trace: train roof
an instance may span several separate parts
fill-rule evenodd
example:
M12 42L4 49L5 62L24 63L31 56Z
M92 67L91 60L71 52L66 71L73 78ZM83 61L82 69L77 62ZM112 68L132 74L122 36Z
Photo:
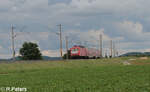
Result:
M78 45L74 45L74 47L86 48L84 47L86 46Z

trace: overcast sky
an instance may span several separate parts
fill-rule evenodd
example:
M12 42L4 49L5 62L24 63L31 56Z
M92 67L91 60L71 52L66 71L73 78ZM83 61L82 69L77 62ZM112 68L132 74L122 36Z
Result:
M14 32L18 35L15 39L15 48L17 53L24 41L30 41L38 43L40 49L44 55L51 56L59 56L59 37L55 34L59 31L57 25L62 23L63 39L67 36L69 36L69 46L71 47L72 45L79 44L85 45L91 47L98 47L99 34L103 34L104 44L104 51L108 50L109 46L109 41L112 39L116 44L116 46L119 52L122 53L126 51L150 51L150 10L149 12L150 6L150 0L0 0L0 58L10 58L12 53L11 48L11 29L10 31L11 24L14 24L15 28ZM63 41L63 46L65 51L65 41Z

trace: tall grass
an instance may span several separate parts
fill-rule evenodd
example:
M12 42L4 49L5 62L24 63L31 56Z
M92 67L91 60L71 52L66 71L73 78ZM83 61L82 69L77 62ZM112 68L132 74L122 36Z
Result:
M0 63L0 87L26 87L28 91L29 92L150 92L150 65L146 64L147 65L136 65L136 62L149 62L149 60L141 60L137 58L136 59L135 61L128 61L134 64L132 65L126 66L121 62L127 61L131 58L114 58L112 59L90 60L81 60L61 61L57 61L53 62L49 61L36 61L38 62L32 61L23 61L11 63Z

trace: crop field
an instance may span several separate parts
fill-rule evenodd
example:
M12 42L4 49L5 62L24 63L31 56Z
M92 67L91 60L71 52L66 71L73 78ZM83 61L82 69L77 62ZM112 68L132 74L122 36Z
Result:
M3 88L8 87L14 87L27 88L27 92L150 92L150 59L142 59L133 57L130 57L126 58L116 58L110 59L88 60L79 60L57 61L22 61L7 63L0 63L0 88L3 87ZM5 92L4 90L0 90L0 92Z

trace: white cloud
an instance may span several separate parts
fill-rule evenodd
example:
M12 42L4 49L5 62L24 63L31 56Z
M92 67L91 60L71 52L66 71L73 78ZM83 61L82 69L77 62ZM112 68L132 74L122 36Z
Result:
M116 28L118 29L117 34L119 34L125 38L127 40L132 42L135 41L133 42L144 41L150 41L149 38L150 36L150 32L144 32L143 28L143 24L142 24L139 22L125 21L121 22L120 22L116 24Z
M143 25L141 23L137 22L135 23L131 21L124 21L120 23L116 26L119 26L121 33L123 33L124 35L128 34L126 35L137 35L138 36L142 34L143 32Z
M65 32L65 35L69 36L69 41L70 47L74 45L83 45L89 47L99 48L99 44L100 34L102 35L103 39L103 44L105 48L109 48L110 44L110 40L113 40L114 42L118 42L122 40L124 40L124 38L122 37L111 37L103 32L106 30L102 29L98 29L100 30L91 30L83 32L84 31L76 30L70 30Z
M45 56L56 57L60 57L60 51L58 50L44 50L43 52L42 50L42 55ZM63 54L65 54L65 50L63 50Z

